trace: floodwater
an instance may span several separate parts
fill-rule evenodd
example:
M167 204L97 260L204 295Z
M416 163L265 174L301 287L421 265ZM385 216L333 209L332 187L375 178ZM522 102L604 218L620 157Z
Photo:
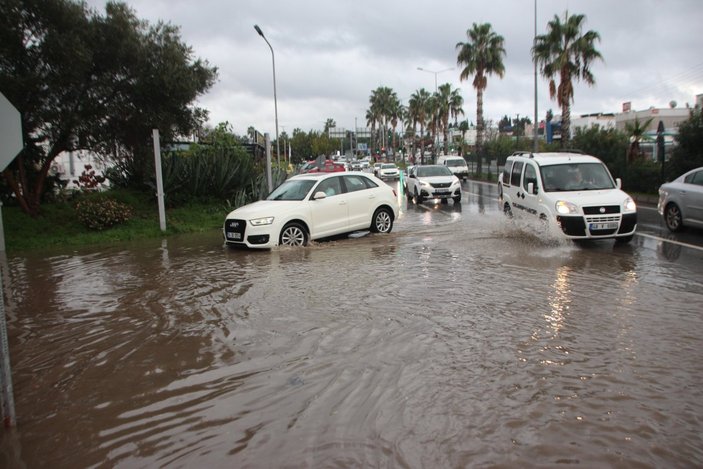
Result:
M18 426L2 435L0 466L12 468L143 467L255 467L428 467L703 467L703 294L701 258L685 253L674 263L638 237L628 247L606 242L586 246L540 241L504 219L493 204L471 195L465 204L406 206L392 234L363 236L265 252L223 248L219 232L103 248L10 256L6 268L5 297Z

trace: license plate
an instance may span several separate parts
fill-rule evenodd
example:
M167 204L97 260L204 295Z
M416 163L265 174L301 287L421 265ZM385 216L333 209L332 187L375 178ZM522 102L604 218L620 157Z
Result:
M589 230L593 231L602 230L606 230L615 229L619 226L618 225L617 223L591 223L589 226Z
M227 238L230 239L237 240L241 240L242 235L241 234L241 233L232 232L228 232L227 234Z

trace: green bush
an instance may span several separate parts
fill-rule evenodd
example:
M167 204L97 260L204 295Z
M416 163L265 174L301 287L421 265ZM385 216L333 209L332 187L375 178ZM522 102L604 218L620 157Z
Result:
M113 226L127 222L132 216L133 210L127 205L107 197L92 197L83 199L76 204L75 209L78 218L83 225L92 230L104 230Z

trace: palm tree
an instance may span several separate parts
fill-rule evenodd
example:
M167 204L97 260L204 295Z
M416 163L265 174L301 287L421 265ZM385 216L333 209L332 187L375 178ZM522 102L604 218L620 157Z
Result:
M558 105L562 108L561 125L561 144L562 148L566 147L570 138L570 110L574 94L573 81L581 79L591 86L596 82L589 68L596 59L602 59L600 52L595 49L594 43L600 40L600 35L592 30L582 34L582 28L585 21L585 15L575 15L569 16L565 11L564 22L556 14L553 20L548 23L548 34L536 36L532 51L533 61L539 65L541 74L549 80L550 99L556 98ZM558 86L555 80L558 76L559 81Z
M444 140L444 153L447 154L449 141L448 137L449 121L450 116L453 119L455 124L457 124L457 117L464 114L462 107L463 103L463 99L460 94L460 90L456 89L452 90L451 85L448 83L439 86L436 96L437 102L437 108L440 127L443 132Z
M462 143L460 147L460 156L463 156L464 154L465 136L469 129L469 124L467 120L464 120L459 123L459 130L461 131L462 139Z
M392 135L392 141L391 146L394 150L395 155L396 143L396 129L399 122L404 120L406 111L404 106L400 103L401 102L397 100L391 104L393 105L390 110L390 122L393 130Z
M366 116L367 126L371 128L371 147L374 148L377 146L376 143L377 137L375 129L377 124L379 121L380 117L374 109L372 107L366 111Z
M431 96L429 92L422 87L411 95L408 108L409 117L413 122L413 129L415 128L415 124L420 124L420 149L421 161L424 165L424 144L423 144L425 124L427 123L429 103Z
M628 164L633 162L642 156L642 153L640 149L640 142L644 136L649 126L650 126L654 118L650 118L643 122L640 122L636 116L634 123L625 123L625 130L630 139L630 144L628 148L627 157Z
M482 153L483 135L485 128L483 116L483 94L487 86L487 75L495 74L502 78L505 72L503 58L506 54L504 47L504 38L493 31L490 23L478 24L474 23L472 28L466 31L469 42L458 42L455 48L459 50L457 64L464 67L461 72L460 77L461 82L474 75L473 85L477 93L477 127L476 148L479 156L477 168L478 172L482 173Z
M369 101L370 101L370 111L377 117L382 129L382 144L385 149L386 143L388 124L392 117L394 111L400 104L396 93L389 87L380 86L376 90L372 91Z

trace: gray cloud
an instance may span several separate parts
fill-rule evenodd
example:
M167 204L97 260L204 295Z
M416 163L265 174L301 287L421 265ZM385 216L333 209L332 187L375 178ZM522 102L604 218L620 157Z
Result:
M438 74L439 85L448 82L461 89L467 119L475 122L475 93L470 82L459 82L455 44L466 41L466 30L476 23L490 22L494 30L506 39L505 78L490 77L485 96L485 116L496 121L504 115L534 115L534 71L530 53L534 31L534 0L448 0L440 3L417 0L345 0L333 2L314 1L254 0L170 0L127 0L139 17L152 23L161 20L180 26L183 40L193 47L194 54L220 68L219 81L198 104L210 110L212 124L228 120L240 134L249 126L274 135L273 87L270 49L252 27L258 23L275 50L279 123L289 134L294 128L320 130L327 118L333 118L342 127L351 128L356 120L362 126L371 91L381 85L392 87L404 102L420 87L434 91L434 74L418 71L417 67L438 71L454 66L454 70ZM695 94L703 93L703 35L699 33L703 18L703 3L699 0L617 0L537 0L537 28L540 35L555 14L586 14L586 28L598 31L602 39L598 47L605 60L593 65L596 87L577 82L572 113L618 112L625 101L631 101L634 109L668 105L671 100L692 104ZM549 100L546 80L538 79L540 120L550 108L559 113L556 103ZM91 0L87 3L103 12L104 0Z

